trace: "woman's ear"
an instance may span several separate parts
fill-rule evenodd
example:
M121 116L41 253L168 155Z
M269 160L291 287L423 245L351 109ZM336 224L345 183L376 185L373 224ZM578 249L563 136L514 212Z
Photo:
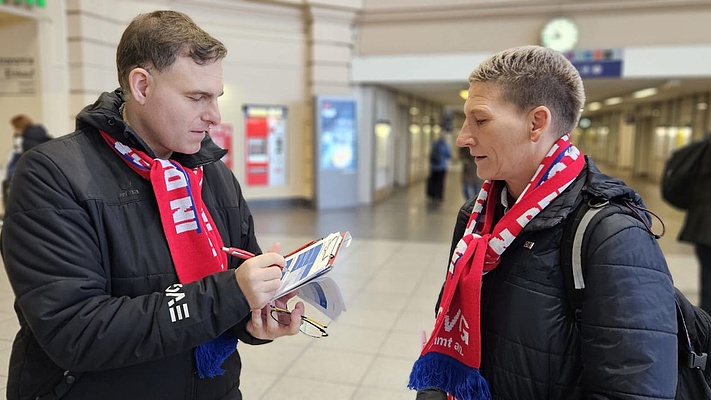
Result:
M530 126L531 128L529 132L530 140L533 142L538 142L543 136L543 134L549 130L552 124L552 115L550 111L547 107L543 106L538 106L532 110L529 114L531 119L530 122Z
M148 89L152 81L152 77L146 69L142 68L135 68L130 71L128 80L130 91L130 96L136 103L141 105L145 104Z

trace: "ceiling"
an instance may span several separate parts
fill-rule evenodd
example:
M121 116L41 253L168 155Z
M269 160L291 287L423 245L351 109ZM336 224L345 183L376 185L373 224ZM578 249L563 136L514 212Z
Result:
M654 102L700 92L711 91L711 78L661 79L589 79L584 81L586 96L586 105L596 101L602 101L609 98L618 96L623 98L623 103L613 106L605 106L597 112L591 112L586 109L583 114L590 115L624 107L634 104L645 102ZM423 99L444 105L449 108L456 110L462 109L464 101L459 95L459 91L468 88L467 82L457 83L389 83L382 85ZM633 99L631 94L635 91L656 86L659 90L657 95L641 99Z

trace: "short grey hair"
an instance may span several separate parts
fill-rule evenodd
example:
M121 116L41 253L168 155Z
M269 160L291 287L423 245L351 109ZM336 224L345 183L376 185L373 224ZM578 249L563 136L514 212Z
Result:
M560 136L571 132L577 125L585 99L585 95L582 80L577 70L563 54L557 51L539 46L523 46L505 50L494 55L480 64L469 76L469 82L491 83L497 85L502 92L504 99L516 105L522 112L526 112L538 106L547 106L553 115L553 130Z

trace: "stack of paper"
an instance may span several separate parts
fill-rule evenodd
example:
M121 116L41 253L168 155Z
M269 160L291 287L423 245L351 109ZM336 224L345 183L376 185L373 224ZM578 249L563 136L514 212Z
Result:
M300 288L299 297L326 314L334 320L345 308L341 293L334 281L323 276L333 268L333 264L340 249L349 246L352 239L348 230L329 234L325 237L311 242L285 256L286 264L282 272L281 285L273 299L277 299Z

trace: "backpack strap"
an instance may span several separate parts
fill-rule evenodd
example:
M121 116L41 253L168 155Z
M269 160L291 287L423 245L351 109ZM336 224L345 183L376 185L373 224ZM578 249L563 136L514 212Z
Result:
M560 251L562 271L568 308L573 314L577 322L580 322L585 284L585 273L586 263L583 257L583 244L588 227L596 224L598 220L593 224L594 217L604 209L610 203L606 201L598 203L583 201L568 218L564 228Z
M689 368L698 368L702 370L706 370L708 356L706 352L703 352L703 348L697 350L694 345L697 338L696 325L696 313L694 307L679 290L675 287L675 301L677 312L678 331L677 336L679 343L686 357L684 359L680 358L677 362L682 363Z

